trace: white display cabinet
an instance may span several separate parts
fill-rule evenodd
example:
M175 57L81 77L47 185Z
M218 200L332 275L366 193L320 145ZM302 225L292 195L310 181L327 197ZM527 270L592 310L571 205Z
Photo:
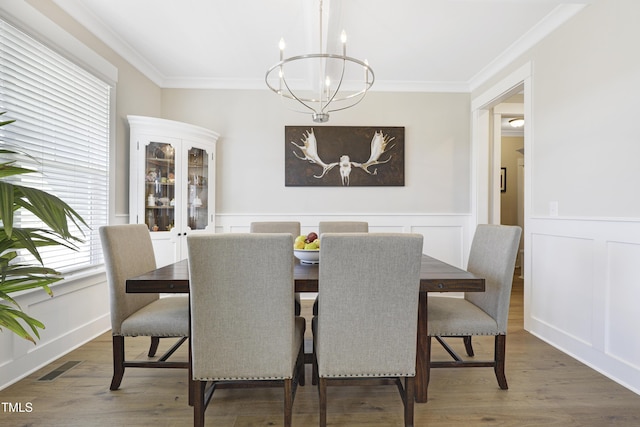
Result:
M158 266L162 266L187 258L186 236L192 233L215 232L215 185L216 143L219 136L216 132L200 127L180 122L157 118L129 115L130 131L130 223L145 223L150 230Z

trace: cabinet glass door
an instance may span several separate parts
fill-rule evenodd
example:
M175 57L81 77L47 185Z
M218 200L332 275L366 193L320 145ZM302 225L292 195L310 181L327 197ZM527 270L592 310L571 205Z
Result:
M145 191L146 195L145 206L145 222L151 232L155 232L170 231L175 225L175 172L175 152L174 148L171 144L158 142L151 142L146 146L145 161Z
M191 148L188 152L187 167L187 225L192 230L202 230L206 228L208 224L208 185L209 167L208 156L206 150L198 148Z

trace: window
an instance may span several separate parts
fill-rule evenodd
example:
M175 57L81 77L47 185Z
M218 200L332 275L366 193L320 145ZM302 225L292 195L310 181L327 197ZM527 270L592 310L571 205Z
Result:
M41 252L45 266L67 273L102 263L102 253L97 228L108 223L109 154L110 104L111 86L6 22L0 19L0 111L7 111L2 120L15 119L15 123L0 128L0 140L19 147L38 160L38 173L17 176L20 184L42 189L61 198L82 216L91 228L83 230L85 243L80 244L77 252L62 247L42 248ZM22 211L16 221L20 227L40 226L35 217ZM73 235L81 237L81 233L76 230ZM34 164L24 165L34 169Z

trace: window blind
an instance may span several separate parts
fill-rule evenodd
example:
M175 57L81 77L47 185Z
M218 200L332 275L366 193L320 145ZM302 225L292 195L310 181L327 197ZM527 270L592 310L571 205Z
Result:
M21 163L26 167L38 169L38 173L20 175L14 178L17 183L44 190L62 199L84 218L91 229L71 229L74 235L83 238L84 242L78 245L78 252L59 246L39 249L45 265L66 274L104 262L97 228L108 223L108 210L110 102L111 86L6 22L0 18L0 111L6 111L2 120L16 119L14 123L0 128L0 141L16 146L36 159L37 163ZM22 227L44 227L35 216L21 209L15 219L16 225Z

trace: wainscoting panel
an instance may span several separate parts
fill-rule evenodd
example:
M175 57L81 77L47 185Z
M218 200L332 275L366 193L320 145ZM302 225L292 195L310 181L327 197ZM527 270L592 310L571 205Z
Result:
M553 328L559 328L563 332L582 342L587 345L591 345L591 320L593 316L593 267L594 261L593 250L594 240L564 236L537 234L532 234L532 287L531 314L533 318ZM571 310L571 316L567 316L567 310Z
M301 233L306 234L312 231L318 231L318 222L323 221L368 221L370 232L380 232L421 233L424 237L423 252L461 268L465 267L471 239L475 229L475 225L471 225L471 216L457 214L453 215L379 214L374 215L368 214L334 214L316 215L302 214L244 215L222 214L216 216L216 232L249 232L251 222L258 221L299 221L301 225Z
M470 225L472 219L470 215L452 215L378 214L374 215L368 214L325 214L321 215L299 214L244 215L220 214L216 216L216 232L250 232L250 222L267 221L299 221L301 225L301 234L307 234L312 231L318 232L318 222L323 221L368 221L370 232L382 232L419 233L424 235L423 252L464 269L475 225ZM315 299L316 293L302 293L301 299Z
M640 332L638 334L640 287L640 221L615 219L549 218L532 218L527 223L525 233L525 329L542 339L640 395Z
M25 292L15 298L22 308L31 316L43 322L47 328L39 332L42 339L36 340L36 345L8 331L0 331L0 390L26 376L70 351L110 329L109 300L105 275L103 270L72 280L66 280L52 286L53 298L40 289Z
M427 254L455 266L462 268L466 267L464 248L464 235L465 229L461 226L416 226L410 231L424 235L423 249L423 253Z
M640 244L635 244L615 242L607 242L607 282L605 300L607 304L606 319L606 353L612 357L616 358L625 363L640 373L640 335L639 329L640 321L639 309L640 295Z

